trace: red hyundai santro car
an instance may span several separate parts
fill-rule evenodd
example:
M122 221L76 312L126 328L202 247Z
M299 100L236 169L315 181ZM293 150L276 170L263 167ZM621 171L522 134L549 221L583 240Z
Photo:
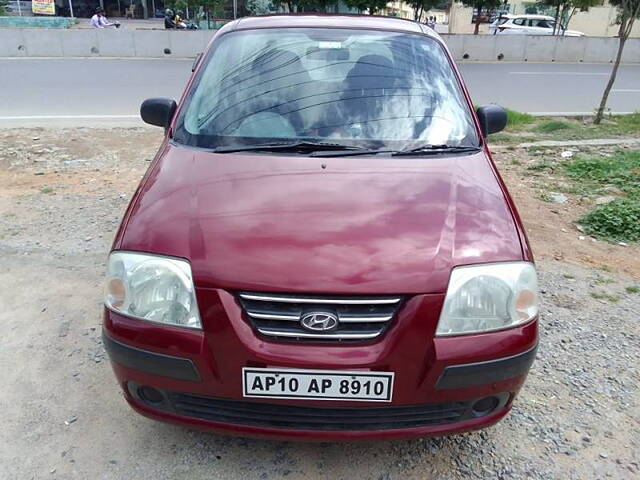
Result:
M222 27L196 65L181 102L159 98L144 101L140 111L145 122L165 127L166 137L126 211L109 257L105 293L104 344L128 403L138 412L151 418L214 431L282 439L333 440L416 437L464 432L493 425L508 413L534 359L538 335L537 279L532 255L516 209L492 161L484 137L505 127L506 112L497 106L474 108L442 38L424 25L399 19L350 16L272 16L241 19Z

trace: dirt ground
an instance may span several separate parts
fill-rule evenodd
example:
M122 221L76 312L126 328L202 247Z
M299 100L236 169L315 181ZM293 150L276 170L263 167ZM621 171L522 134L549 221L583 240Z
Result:
M562 205L543 201L539 193L545 177L533 176L526 166L540 158L516 147L496 148L496 161L524 219L538 263L543 301L540 349L531 375L511 414L497 426L481 432L438 439L352 444L302 444L251 440L206 434L148 420L132 412L122 399L100 341L102 285L105 258L120 217L160 141L159 130L135 129L0 130L0 327L0 364L5 385L0 394L0 479L85 478L116 479L280 478L385 479L539 478L544 479L640 478L640 409L639 404L640 294L625 290L640 284L640 247L613 245L584 236L573 223L590 205L588 200L570 196ZM560 150L551 150L544 155L560 155Z
M541 197L543 193L550 193L544 188L549 180L549 174L545 172L538 174L527 168L543 161L541 159L561 161L561 153L569 151L575 154L593 155L603 151L610 152L620 147L614 146L592 148L549 148L532 154L522 149L494 148L494 159L517 206L526 228L536 259L541 260L551 259L594 268L629 274L636 277L640 276L640 245L621 246L599 241L584 235L575 225L576 220L593 208L593 200L570 195L565 203L557 204L546 202Z

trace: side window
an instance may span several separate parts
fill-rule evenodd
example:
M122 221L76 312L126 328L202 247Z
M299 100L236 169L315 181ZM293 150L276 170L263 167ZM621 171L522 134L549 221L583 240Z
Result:
M525 18L517 18L513 20L513 24L521 26L525 24L526 20Z
M540 20L538 21L536 26L540 28L552 28L552 27L547 20Z

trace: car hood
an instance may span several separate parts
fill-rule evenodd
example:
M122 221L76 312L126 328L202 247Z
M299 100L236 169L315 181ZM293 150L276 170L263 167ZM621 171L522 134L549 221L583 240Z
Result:
M191 261L196 284L200 287L314 293L424 293L445 291L451 268L457 265L522 259L522 249L510 209L485 153L459 156L325 158L252 154L218 154L167 145L131 203L125 224L115 243L116 248L183 257Z

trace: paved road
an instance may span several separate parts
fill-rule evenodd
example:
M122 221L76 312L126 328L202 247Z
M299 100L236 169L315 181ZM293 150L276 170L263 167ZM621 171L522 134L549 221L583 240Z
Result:
M0 126L30 126L50 123L79 125L90 123L136 123L138 106L144 98L155 96L179 97L190 74L191 61L159 59L0 59L0 89L3 93L3 100L0 106ZM591 64L468 63L460 66L476 104L497 103L519 111L535 113L591 113L597 104L612 66ZM610 110L615 113L640 110L640 65L621 66L609 103Z

